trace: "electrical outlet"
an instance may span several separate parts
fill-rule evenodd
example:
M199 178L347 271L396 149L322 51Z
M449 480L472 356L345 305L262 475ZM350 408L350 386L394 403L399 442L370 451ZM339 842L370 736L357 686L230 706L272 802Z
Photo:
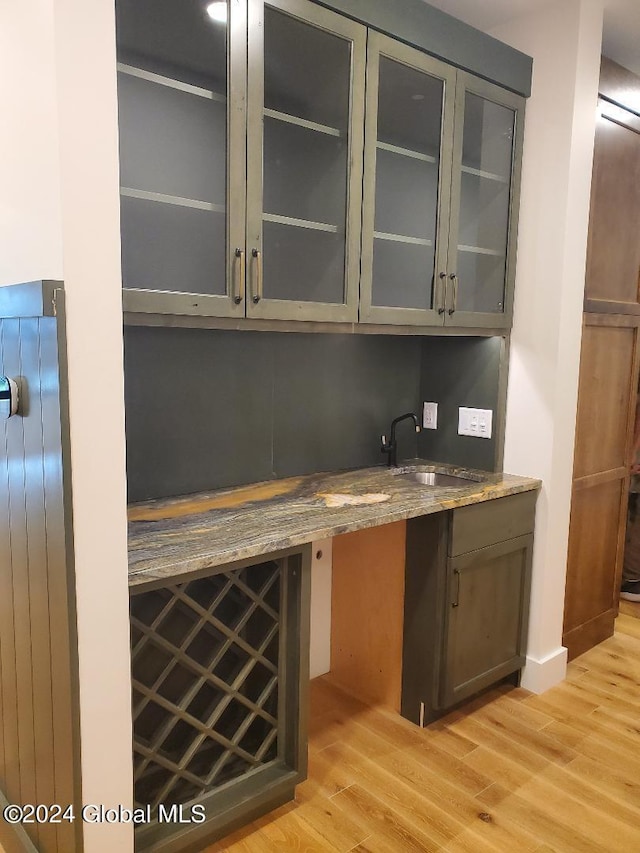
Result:
M435 402L423 402L423 428L435 430L437 429L437 416L438 404Z
M463 407L459 407L459 414L458 434L475 437L489 439L492 435L492 410L486 410Z

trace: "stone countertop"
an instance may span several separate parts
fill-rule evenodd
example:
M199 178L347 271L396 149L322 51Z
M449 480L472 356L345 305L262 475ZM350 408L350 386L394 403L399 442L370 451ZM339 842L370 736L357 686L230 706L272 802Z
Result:
M191 572L269 553L344 533L485 501L539 488L540 480L505 474L494 474L411 459L395 472L404 472L415 466L429 466L453 475L483 478L480 482L470 479L468 486L423 486L382 467L301 476L215 491L139 503L129 506L129 585L134 586L158 579L173 579Z

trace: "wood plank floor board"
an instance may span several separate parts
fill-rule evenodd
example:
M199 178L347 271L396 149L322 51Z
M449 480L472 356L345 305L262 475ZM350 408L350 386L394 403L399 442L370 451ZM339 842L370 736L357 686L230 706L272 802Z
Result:
M631 786L630 791L637 791L636 781L640 779L640 754L622 746L624 742L621 738L617 738L617 744L613 746L613 740L609 733L600 734L598 729L594 729L595 733L584 737L582 733L576 734L578 730L576 724L569 726L563 723L556 723L549 726L547 730L550 735L573 745L580 756L571 763L572 768L580 766L580 759L585 759L595 764L599 773L605 773L612 779L619 778L622 784L627 784Z
M614 636L570 663L565 682L537 697L523 689L502 685L421 730L384 708L370 707L336 687L327 676L311 683L309 779L298 787L295 800L209 848L208 853L425 853L630 853L640 850L640 621L621 609Z
M624 784L617 774L609 773L603 779L601 768L598 763L581 756L562 769L552 764L539 778L564 790L580 802L591 808L605 810L610 816L631 826L640 825L640 801L637 788L631 795L625 796L628 791L624 786L622 796L619 795L619 783Z
M498 778L506 788L516 790L527 782L537 771L530 767L511 761L496 751L481 746L468 755L464 760L467 765L487 777L491 777L494 782Z
M386 844L391 845L391 849L408 853L435 853L440 850L442 845L433 838L433 831L430 827L429 835L396 813L395 809L380 800L360 785L356 784L339 793L336 797L344 807L371 826L374 836L380 836Z
M490 816L478 808L478 803L474 796L466 793L442 778L438 771L414 758L406 750L385 756L379 763L395 777L408 786L417 790L444 811L450 810L457 821L465 827L464 834L471 840L481 841L502 850L534 851L538 844L537 840L529 836L516 825L500 816Z
M597 842L592 840L580 830L581 824L576 825L574 821L567 821L563 815L559 815L552 796L536 801L530 797L522 797L519 791L526 791L526 785L516 793L496 782L490 788L478 795L478 800L491 810L499 811L518 823L535 837L544 838L565 853L603 853L601 845Z
M543 758L550 762L564 764L569 762L576 757L576 752L572 749L562 745L547 735L543 730L533 729L528 726L524 719L504 709L504 703L497 702L485 705L472 715L476 721L494 731L503 734L524 750L534 752L538 758Z
M405 784L401 778L387 771L380 760L371 761L348 745L335 744L326 750L327 756L330 760L343 764L358 775L358 787L364 790L391 811L403 825L410 826L423 835L438 849L461 832L462 828L454 816L452 809L444 809L413 787ZM333 798L339 800L352 789L348 788Z
M586 700L586 696L589 696L599 704L595 707L603 707L610 708L618 714L627 716L632 721L640 721L640 706L637 701L633 701L619 695L603 689L592 683L588 687L578 679L574 681L566 681L557 688L559 695L565 696L571 700L582 698ZM592 713L593 709L587 713Z
M427 766L445 782L452 784L462 791L473 796L490 785L493 780L491 776L486 775L470 766L466 759L457 759L434 745L434 738L418 745L402 749L400 755L406 754L416 761ZM466 755L476 753L476 748Z
M632 851L637 848L639 837L636 823L627 824L613 816L610 802L600 799L599 805L595 805L592 797L581 799L573 793L579 786L571 783L572 773L566 773L560 785L554 780L552 791L549 790L550 777L546 772L531 780L519 790L518 795L532 806L537 806L540 802L545 802L545 814L573 828L576 835L584 836L591 843L596 843L600 851Z

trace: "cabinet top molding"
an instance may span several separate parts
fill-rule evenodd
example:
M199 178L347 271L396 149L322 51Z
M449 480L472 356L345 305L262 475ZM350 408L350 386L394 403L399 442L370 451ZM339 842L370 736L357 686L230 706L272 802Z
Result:
M429 5L421 0L315 0L320 4L402 41L444 61L526 97L531 95L532 58L496 39Z
M11 319L55 316L55 292L63 289L63 282L45 280L0 286L0 319Z

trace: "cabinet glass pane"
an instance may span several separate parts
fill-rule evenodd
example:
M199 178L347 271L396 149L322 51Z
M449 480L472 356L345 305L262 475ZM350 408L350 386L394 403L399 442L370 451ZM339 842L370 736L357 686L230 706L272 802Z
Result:
M220 21L208 16L203 4L194 0L116 0L120 150L123 283L125 287L223 295L226 291L225 270L226 223L227 49L226 3L217 4Z
M345 243L348 167L348 136L350 103L351 45L348 41L267 6L265 10L265 49L263 167L263 220L264 298L342 304L345 299Z
M437 216L440 145L444 81L385 57L380 57L377 129L372 305L429 310L432 304Z
M504 302L514 128L515 111L467 92L465 102L457 265L458 283L457 309L463 311L502 313Z
M263 225L264 255L264 290L267 295L267 281L269 284L268 298L295 301L305 301L341 304L344 298L344 235L336 231L332 232L309 229L294 225L265 221Z

